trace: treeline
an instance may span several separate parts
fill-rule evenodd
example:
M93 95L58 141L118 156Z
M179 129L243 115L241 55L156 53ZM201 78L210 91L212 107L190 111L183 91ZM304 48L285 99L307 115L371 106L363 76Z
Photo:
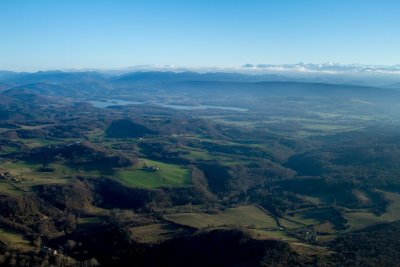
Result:
M35 161L43 164L47 164L57 160L64 159L68 161L68 164L76 166L85 165L89 168L91 167L100 169L118 167L126 167L134 164L137 160L137 158L131 157L130 158L120 153L114 151L86 141L80 142L73 142L56 145L47 146L35 148L27 152L17 154L16 157L29 161Z
M6 227L23 233L31 238L32 242L39 246L42 239L48 240L57 237L70 233L75 229L77 223L77 219L75 215L65 210L58 209L51 204L33 194L29 194L22 196L0 196L0 224Z
M90 228L85 235L70 235L55 241L60 244L65 243L65 252L75 256L78 261L87 261L94 258L103 266L117 265L122 266L233 266L330 266L331 259L316 256L310 257L304 257L299 255L285 242L273 240L256 240L247 233L239 229L223 229L190 233L184 236L171 239L160 244L148 245L136 243L126 230L109 221ZM76 243L67 240L74 239ZM80 243L80 247L73 245ZM87 251L86 255L81 251Z
M393 129L389 127L387 128L370 129L349 133L344 133L316 139L319 143L315 148L308 152L292 156L285 165L294 170L301 176L320 176L332 180L351 183L357 183L376 188L391 187L396 190L400 190L400 168L398 163L398 159L400 155L400 140L397 128Z
M337 266L352 266L373 267L377 266L384 267L399 266L400 258L400 222L398 221L393 223L376 225L363 230L347 233L340 236L334 241L331 243L331 247L335 250Z

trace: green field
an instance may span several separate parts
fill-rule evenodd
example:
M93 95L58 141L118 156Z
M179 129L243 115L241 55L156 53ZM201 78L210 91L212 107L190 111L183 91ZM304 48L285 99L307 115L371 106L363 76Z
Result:
M79 174L96 175L100 174L102 170L96 171L98 170L88 170L86 169L69 167L66 162L62 161L56 161L49 164L46 166L54 170L51 172L42 172L38 169L42 166L42 164L23 161L9 161L1 165L6 169L13 175L17 177L36 178L62 178L66 176L70 176Z
M289 236L283 231L277 230L273 231L269 231L261 229L248 229L249 232L254 238L262 240L275 239L276 239L289 242L297 241L299 240L294 237Z
M119 180L125 185L133 187L154 188L174 186L186 186L190 184L191 180L190 170L177 165L164 163L145 159L141 159L139 164L131 168L125 169L102 170L100 165L99 169L91 168L93 169L76 168L68 166L67 162L60 161L52 162L46 166L54 170L50 172L39 172L41 164L22 161L8 161L2 164L2 167L9 171L11 175L19 179L21 182L13 182L12 185L7 182L0 183L0 192L12 194L19 190L22 191L28 191L34 186L44 184L65 183L68 177L72 177L76 175L88 175L92 176L105 175L109 175L113 176ZM160 170L153 171L145 169L144 165L151 166L156 166Z
M4 242L9 248L23 250L32 250L33 248L30 242L21 234L7 229L1 228L0 229L0 241Z
M30 148L34 148L44 146L58 144L67 141L66 139L60 140L51 139L41 138L30 138L22 139L23 138L17 140L21 142L25 145Z
M340 212L335 210L332 208L327 207L325 208L312 208L300 210L295 211L290 213L284 218L279 218L280 224L287 229L292 230L304 227L305 226L311 226L317 231L321 233L330 234L336 234L338 231L346 229L346 221L342 217Z
M200 229L211 227L234 226L247 227L260 229L267 228L278 228L274 218L256 206L239 206L239 207L227 209L216 214L196 213L183 213L173 214L166 216L166 219L170 221L178 224Z
M190 184L191 180L190 170L177 165L164 163L156 161L144 159L141 159L141 163L137 166L131 169L123 170L116 170L115 177L121 181L125 185L132 187L155 188L177 186L186 186ZM145 169L144 165L151 166L159 168L159 170L149 170Z
M294 220L294 218L279 218L279 222L281 226L287 229L291 229L289 230L300 228L305 226L308 224L303 224L305 223L300 221L302 220Z
M345 216L348 221L351 230L359 229L378 223L387 222L391 222L396 220L400 220L400 194L387 192L384 192L386 198L392 201L387 210L387 212L379 216L376 215L371 212L365 211L358 211L345 213Z
M182 228L169 223L158 223L154 224L146 225L143 226L133 227L129 229L132 235L132 238L141 243L151 243L149 244L158 243L170 239L186 232L186 230Z
M301 211L293 215L289 215L283 219L288 219L288 221L283 220L283 224L286 225L295 225L292 223L297 223L304 226L307 225L316 225L320 223L320 221L315 218L307 216L301 213ZM293 227L295 228L297 228L298 227ZM293 228L292 227L288 227L291 228Z
M179 150L187 153L182 156L186 159L193 160L210 160L214 158L211 154L204 150L197 149L186 147L183 150L182 148Z
M42 165L41 164L33 163L22 161L8 161L1 165L8 171L9 171L12 176L17 178L21 182L13 182L11 188L18 188L22 191L28 191L34 186L44 184L59 184L66 183L67 181L66 177L70 176L74 176L78 174L84 174L95 175L99 172L91 171L87 171L74 169L67 166L61 161L52 163L46 166L55 170L51 172L40 172L39 169ZM2 185L3 190L8 187Z
M10 183L5 181L1 181L0 184L0 194L7 195L15 196L17 195L21 195L23 192L16 187Z

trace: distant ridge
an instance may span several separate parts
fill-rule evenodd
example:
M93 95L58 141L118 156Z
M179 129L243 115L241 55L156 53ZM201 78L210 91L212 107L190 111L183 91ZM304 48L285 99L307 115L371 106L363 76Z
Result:
M312 72L335 73L356 73L395 74L400 74L400 64L396 65L389 66L381 65L373 65L353 64L327 63L320 64L304 63L301 62L296 64L283 64L279 65L267 64L246 64L241 67L247 69L255 69L275 71L283 71L306 72Z

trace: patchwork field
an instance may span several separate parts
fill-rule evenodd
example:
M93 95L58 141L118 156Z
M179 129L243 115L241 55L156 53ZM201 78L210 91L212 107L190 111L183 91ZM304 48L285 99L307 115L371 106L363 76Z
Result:
M187 232L188 230L169 223L156 223L158 224L153 224L142 226L137 227L133 227L129 229L131 233L133 238L137 241L143 243L159 243L166 240L176 237L182 234Z
M387 212L379 216L367 211L361 211L351 212L345 213L345 216L348 221L351 230L355 230L363 228L377 223L390 222L400 220L400 194L388 192L384 192L386 198L392 201L387 210Z
M190 184L191 178L189 169L181 167L177 165L164 163L152 160L142 159L139 165L132 169L124 170L120 170L116 171L115 176L117 178L124 184L128 186L135 187L154 188L174 186L185 186Z
M217 214L195 213L183 213L173 214L166 216L166 219L170 221L178 224L200 229L211 227L234 226L248 227L260 229L269 228L278 228L275 219L271 215L266 213L262 210L255 206L239 206L239 207L227 209Z
M81 168L70 166L64 162L60 161L54 162L46 166L53 171L47 172L40 172L41 164L22 161L8 161L2 164L2 167L9 171L11 175L17 178L19 182L13 182L12 185L5 183L0 183L0 192L5 191L15 191L17 187L22 190L29 190L33 186L42 184L65 183L68 177L72 177L76 175L88 175L92 176L105 175L113 176L124 184L132 187L155 188L173 186L185 186L190 184L191 180L190 170L177 165L164 163L145 159L141 159L139 164L131 168L115 169L101 169L100 165L98 169L92 168Z
M282 240L288 242L295 242L299 240L294 237L290 236L287 235L285 231L278 230L270 231L272 230L254 229L247 229L252 236L257 239L263 240L274 239Z

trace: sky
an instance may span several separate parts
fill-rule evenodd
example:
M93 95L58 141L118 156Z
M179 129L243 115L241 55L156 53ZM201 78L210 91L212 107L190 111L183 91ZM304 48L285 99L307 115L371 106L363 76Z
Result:
M0 0L0 69L22 71L81 68L94 68L113 69L148 64L162 65L232 67L248 64L278 64L304 62L309 63L323 63L327 62L392 65L400 64L400 1L396 0L129 0Z

